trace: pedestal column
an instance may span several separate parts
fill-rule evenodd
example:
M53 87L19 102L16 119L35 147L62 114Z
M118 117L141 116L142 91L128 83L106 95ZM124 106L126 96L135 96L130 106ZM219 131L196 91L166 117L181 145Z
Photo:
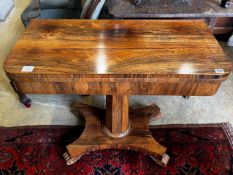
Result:
M129 121L129 113L128 96L126 95L107 95L106 98L106 117L105 122L102 127L103 128L103 132L109 137L114 138L120 138L125 137L129 134L131 129L131 125Z

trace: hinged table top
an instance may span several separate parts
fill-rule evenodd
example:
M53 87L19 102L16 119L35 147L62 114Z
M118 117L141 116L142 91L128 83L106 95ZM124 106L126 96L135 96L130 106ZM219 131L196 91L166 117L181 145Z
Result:
M207 26L203 20L94 20L33 20L23 33L22 36L11 51L4 65L4 69L10 78L41 77L65 77L108 78L143 78L168 77L175 77L204 78L211 79L217 76L221 79L225 79L231 70L231 65L220 46L213 36L209 31Z

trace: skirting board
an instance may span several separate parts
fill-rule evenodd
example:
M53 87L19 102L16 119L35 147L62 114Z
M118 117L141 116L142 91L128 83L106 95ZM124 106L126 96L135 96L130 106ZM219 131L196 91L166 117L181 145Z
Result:
M14 1L12 0L0 0L0 19L1 23L2 21L6 21L5 20L11 11L14 6Z

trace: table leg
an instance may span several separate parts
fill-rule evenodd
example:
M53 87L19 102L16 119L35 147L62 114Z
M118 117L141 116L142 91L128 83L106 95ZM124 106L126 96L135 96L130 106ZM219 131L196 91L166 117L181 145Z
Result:
M143 0L134 0L134 4L137 6L141 5L141 4Z
M63 155L68 165L72 164L79 159L83 155L93 151L99 150L112 149L120 149L133 150L143 152L148 155L160 165L165 167L169 160L169 157L166 153L166 148L159 144L152 136L149 130L149 122L155 119L160 116L160 109L155 105L149 106L142 108L131 110L128 109L128 96L107 96L107 111L82 104L78 104L78 109L80 113L85 119L85 128L81 136L71 144L67 145L67 152Z
M17 94L19 98L19 101L23 104L24 104L25 107L30 108L31 106L31 99L29 98L24 94L19 92L16 85L14 81L10 81L10 83L12 87Z
M231 2L230 0L221 0L221 7L228 8L230 6Z

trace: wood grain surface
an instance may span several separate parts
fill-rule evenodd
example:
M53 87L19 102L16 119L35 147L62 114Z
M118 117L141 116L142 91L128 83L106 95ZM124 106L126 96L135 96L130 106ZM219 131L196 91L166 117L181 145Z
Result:
M177 20L173 21L167 20L105 20L101 21L81 20L33 20L20 39L12 50L5 63L5 70L11 78L18 77L59 77L64 75L67 77L121 77L125 78L130 77L140 78L147 77L157 77L161 75L176 77L180 75L192 75L195 77L210 75L216 76L215 69L223 69L226 73L219 75L222 77L230 73L231 66L222 49L208 29L205 23L201 20ZM21 72L22 68L28 65L35 66L33 72L29 73Z
M85 124L85 128L81 136L71 144L67 145L67 150L72 158L80 157L83 155L93 151L108 149L122 149L138 151L142 152L157 159L160 162L167 149L163 146L158 143L152 136L149 130L148 124L151 120L155 120L156 118L160 117L160 109L155 105L150 106L133 110L130 110L130 117L133 127L132 131L126 138L118 139L113 139L108 137L102 132L101 127L101 122L103 122L105 117L105 110L102 110L82 104L77 105L78 110L79 108L80 113L85 119L86 123Z
M9 78L14 81L20 91L24 93L57 93L100 94L113 95L115 90L122 95L146 94L151 95L212 95L216 92L222 81L226 79L231 71L232 66L218 43L211 33L203 20L99 20L95 21L89 20L33 20L23 34L21 38L12 49L8 57L5 61L4 68ZM35 66L32 72L22 72L23 66ZM222 73L216 72L216 69L223 69Z
M126 95L110 95L106 96L106 111L105 126L108 130L108 131L117 136L118 135L128 130L130 126L129 125L129 116L128 118L129 109L128 96Z

